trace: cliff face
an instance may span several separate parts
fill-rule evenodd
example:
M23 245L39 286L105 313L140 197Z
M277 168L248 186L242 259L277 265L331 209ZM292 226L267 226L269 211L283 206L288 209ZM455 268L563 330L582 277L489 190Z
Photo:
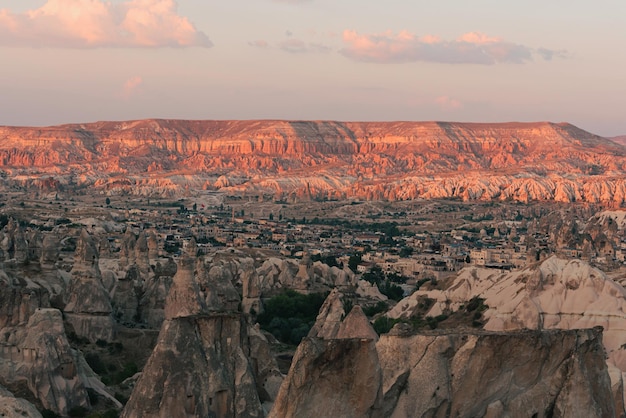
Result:
M495 333L460 333L409 336L385 335L376 343L383 374L383 390L385 395L384 416L395 417L482 416L487 417L608 417L615 416L608 372L603 353L601 328L570 331Z
M340 292L334 290L328 297L309 336L299 345L287 377L281 387L269 417L353 417L357 418L460 417L610 417L615 416L615 404L602 342L602 329L494 332L460 330L413 335L404 332L400 323L388 334L378 338L358 305L344 318Z
M620 145L566 124L539 123L475 124L432 122L412 122L358 123L290 121L210 121L142 120L126 122L107 122L39 128L0 127L0 166L8 175L3 182L18 181L22 185L40 188L58 188L94 185L106 192L123 191L144 194L175 194L179 185L200 189L220 189L289 195L300 198L353 196L369 199L407 199L419 197L457 197L465 199L494 199L623 202L626 198L626 184L623 173L626 168L626 150ZM17 180L11 178L18 174L26 175Z

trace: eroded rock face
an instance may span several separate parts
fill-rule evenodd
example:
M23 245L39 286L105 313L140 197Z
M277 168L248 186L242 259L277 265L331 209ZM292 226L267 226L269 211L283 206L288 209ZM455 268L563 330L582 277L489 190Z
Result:
M124 418L139 417L262 417L263 413L257 391L255 378L248 359L249 347L246 331L246 325L239 314L221 314L215 313L209 316L202 316L179 318L165 321L155 348L122 414Z
M239 297L235 290L236 303L232 303L232 277L225 273L231 270L212 267L194 259L191 250L179 260L178 268L166 301L165 317L156 346L141 375L123 412L122 417L264 417L262 402L273 402L282 379L276 363L270 354L267 341L261 332L248 324L246 318L238 309Z
M109 295L103 285L101 274L98 264L98 252L93 239L84 229L78 239L74 265L71 271L72 279L68 290L69 298L68 302L64 309L68 323L72 325L75 333L94 342L100 340L111 342L114 334L114 321L112 315L112 308Z
M307 337L301 342L294 356L288 375L282 385L275 403L268 417L382 417L382 376L376 346L377 335L359 306L355 306L345 318L341 293L335 288L323 304L314 326Z
M0 165L22 175L2 180L0 184L25 186L37 189L48 183L56 189L68 184L93 187L107 193L131 193L141 195L180 195L186 189L222 189L281 194L296 199L357 197L363 199L383 199L388 200L451 197L467 200L512 199L525 202L530 200L581 201L621 204L626 200L626 153L622 146L568 124L536 123L479 124L439 122L383 122L281 121L219 121L139 120L121 123L109 122L41 128L0 127ZM195 175L179 176L181 170ZM63 170L71 164L72 170Z
M343 288L356 286L356 279L354 273L347 268L342 270L337 267L331 267L318 261L313 263L299 262L294 260L286 259L270 258L263 263L257 270L258 283L263 294L269 294L277 292L285 288L289 288L302 293L315 293L324 292L335 287Z
M532 331L509 333L451 333L435 335L396 336L384 334L376 345L383 374L384 416L391 417L479 416L540 417L615 417L610 380L604 359L601 328L583 330L561 331Z
M461 270L448 290L418 291L399 302L388 315L395 318L410 316L420 296L426 296L436 301L428 314L432 316L438 315L448 307L454 311L473 297L482 297L489 308L484 314L487 319L485 329L497 331L523 329L576 329L600 326L604 327L603 340L610 362L626 373L626 350L623 331L626 327L626 291L601 271L580 260L565 260L554 256L520 271L500 272L489 269L472 267Z
M0 387L0 416L4 418L42 418L42 416L36 408L29 402L23 399L16 398L8 391L1 386Z
M64 415L73 407L90 407L86 389L85 378L79 372L80 355L71 349L65 334L61 312L56 309L38 309L31 315L27 325L23 327L4 328L0 342L0 383L8 388L17 387L24 381L32 395L42 403L43 407Z
M343 417L350 418L381 417L381 372L375 347L373 340L363 339L323 339L306 337L297 348L289 373L284 382L269 417L273 418L302 417Z

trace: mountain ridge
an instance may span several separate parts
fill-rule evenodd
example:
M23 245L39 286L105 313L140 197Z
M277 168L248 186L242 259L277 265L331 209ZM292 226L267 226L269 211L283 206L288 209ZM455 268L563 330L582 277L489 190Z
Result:
M331 198L354 197L389 200L437 197L458 197L466 200L485 199L592 201L622 204L626 195L626 147L568 123L534 122L478 123L454 122L341 122L335 121L143 119L139 120L69 124L46 127L22 127L0 126L0 168L4 173L5 187L19 177L22 186L37 186L44 178L52 176L61 185L95 186L104 193L175 194L179 188L293 195L299 198ZM520 179L524 180L526 191L506 189ZM461 183L451 188L445 184L456 175ZM558 190L571 189L563 197ZM181 181L180 174L194 177ZM484 188L476 189L482 180Z

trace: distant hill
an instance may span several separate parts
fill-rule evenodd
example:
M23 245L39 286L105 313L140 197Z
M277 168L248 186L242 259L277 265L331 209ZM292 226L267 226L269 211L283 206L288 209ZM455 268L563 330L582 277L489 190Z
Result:
M626 198L626 149L614 142L565 123L536 122L532 123L375 122L297 121L262 120L252 121L199 121L150 119L124 122L103 122L45 127L0 127L0 187L36 187L41 190L62 189L149 195L179 195L197 190L220 190L231 193L270 194L282 199L315 199L355 197L376 200L453 197L467 200L482 199L582 201L621 204Z
M617 136L609 138L612 141L617 143L621 145L626 145L626 135L621 135L623 136Z

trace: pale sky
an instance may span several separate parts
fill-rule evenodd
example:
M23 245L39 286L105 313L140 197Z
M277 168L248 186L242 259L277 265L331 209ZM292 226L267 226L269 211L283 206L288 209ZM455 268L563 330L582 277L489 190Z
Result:
M490 122L507 121L538 121L569 122L595 133L608 136L626 134L626 0L607 0L251 0L0 0L0 125L38 125L147 118L208 119L284 119L362 121L431 120Z

